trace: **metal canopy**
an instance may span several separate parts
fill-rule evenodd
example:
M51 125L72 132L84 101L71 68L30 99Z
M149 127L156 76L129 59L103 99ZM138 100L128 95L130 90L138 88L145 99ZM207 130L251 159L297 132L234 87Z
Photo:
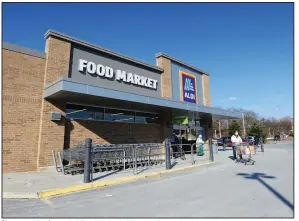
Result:
M158 111L162 110L171 110L175 116L178 115L183 115L198 118L207 116L211 116L215 119L237 119L242 118L242 113L223 109L198 105L161 98L152 97L109 89L92 85L84 84L80 82L77 82L69 78L64 77L59 79L51 84L46 86L44 90L44 99L53 99L68 102L82 102L96 105L100 105L104 101L118 106L121 104L125 106L129 109L140 108L148 110Z

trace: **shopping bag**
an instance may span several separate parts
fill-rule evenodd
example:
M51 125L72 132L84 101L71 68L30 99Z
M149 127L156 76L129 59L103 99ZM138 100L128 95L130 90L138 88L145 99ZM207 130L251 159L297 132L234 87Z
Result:
M255 149L254 145L250 145L249 147L251 154L255 154Z
M250 155L250 151L248 147L245 148L245 153L246 155Z

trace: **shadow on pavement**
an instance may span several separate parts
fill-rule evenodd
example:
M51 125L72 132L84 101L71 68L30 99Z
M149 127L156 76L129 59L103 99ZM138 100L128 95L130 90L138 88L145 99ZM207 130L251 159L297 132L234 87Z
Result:
M177 166L178 162L174 162L171 166L171 170L176 164Z
M279 199L287 206L294 211L294 205L290 202L283 196L273 188L265 182L262 178L267 179L276 179L276 177L272 176L267 176L266 174L262 173L254 173L250 174L244 173L240 173L236 174L239 176L243 176L246 179L256 180L262 184L263 185Z
M234 157L233 156L229 156L228 158L234 161L235 161Z
M96 181L109 176L117 173L121 171L120 170L116 170L116 171L111 172L107 174L103 175L93 179L93 181Z

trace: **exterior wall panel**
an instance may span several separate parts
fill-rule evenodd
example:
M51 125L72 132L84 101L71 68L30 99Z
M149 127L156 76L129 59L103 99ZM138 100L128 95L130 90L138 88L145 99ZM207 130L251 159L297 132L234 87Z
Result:
M207 106L211 106L210 88L210 81L209 79L210 77L206 75L204 75L202 81L203 79L202 83L203 93L204 105Z
M40 115L40 128L38 148L38 155L37 168L52 166L53 165L52 154L52 150L58 151L62 149L64 145L65 119L60 122L54 122L50 120L50 112L59 112L63 114L65 113L65 103L52 103L46 100L43 100L42 105L42 109ZM71 44L53 37L48 37L46 44L46 48L47 58L45 70L45 82L44 86L54 81L63 76L68 76L69 70L70 54Z
M108 56L102 53L89 50L85 48L74 47L72 50L72 60L70 72L69 77L77 81L91 85L122 91L127 92L134 94L138 94L147 95L153 97L161 98L161 74L144 68L139 66L132 63L125 62L119 59ZM116 70L125 71L128 75L128 73L137 74L137 75L157 80L157 90L151 88L140 86L135 84L127 83L115 79L116 74ZM85 71L81 73L78 69L79 65L79 59L82 59L91 62L95 63L96 65L100 64L106 67L107 66L113 69L114 77L110 79L104 77L100 77L96 74L91 75Z
M161 76L161 91L162 95L160 95L164 98L172 99L172 87L171 70L171 61L168 59L163 57L159 57L158 59L157 57L157 65L162 68L164 69L164 71Z
M171 71L172 91L172 99L176 101L182 101L181 98L181 94L180 75L180 71L184 71L191 74L196 76L196 81L197 85L196 85L198 100L198 104L200 105L204 105L203 103L203 99L202 80L202 75L193 71L188 68L182 66L174 62L171 62Z

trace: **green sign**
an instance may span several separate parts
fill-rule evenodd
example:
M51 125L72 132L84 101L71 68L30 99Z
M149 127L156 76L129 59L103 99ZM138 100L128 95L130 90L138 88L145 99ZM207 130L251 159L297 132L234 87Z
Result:
M173 117L172 122L174 125L187 125L188 123L188 117L184 116L175 116L177 117Z

